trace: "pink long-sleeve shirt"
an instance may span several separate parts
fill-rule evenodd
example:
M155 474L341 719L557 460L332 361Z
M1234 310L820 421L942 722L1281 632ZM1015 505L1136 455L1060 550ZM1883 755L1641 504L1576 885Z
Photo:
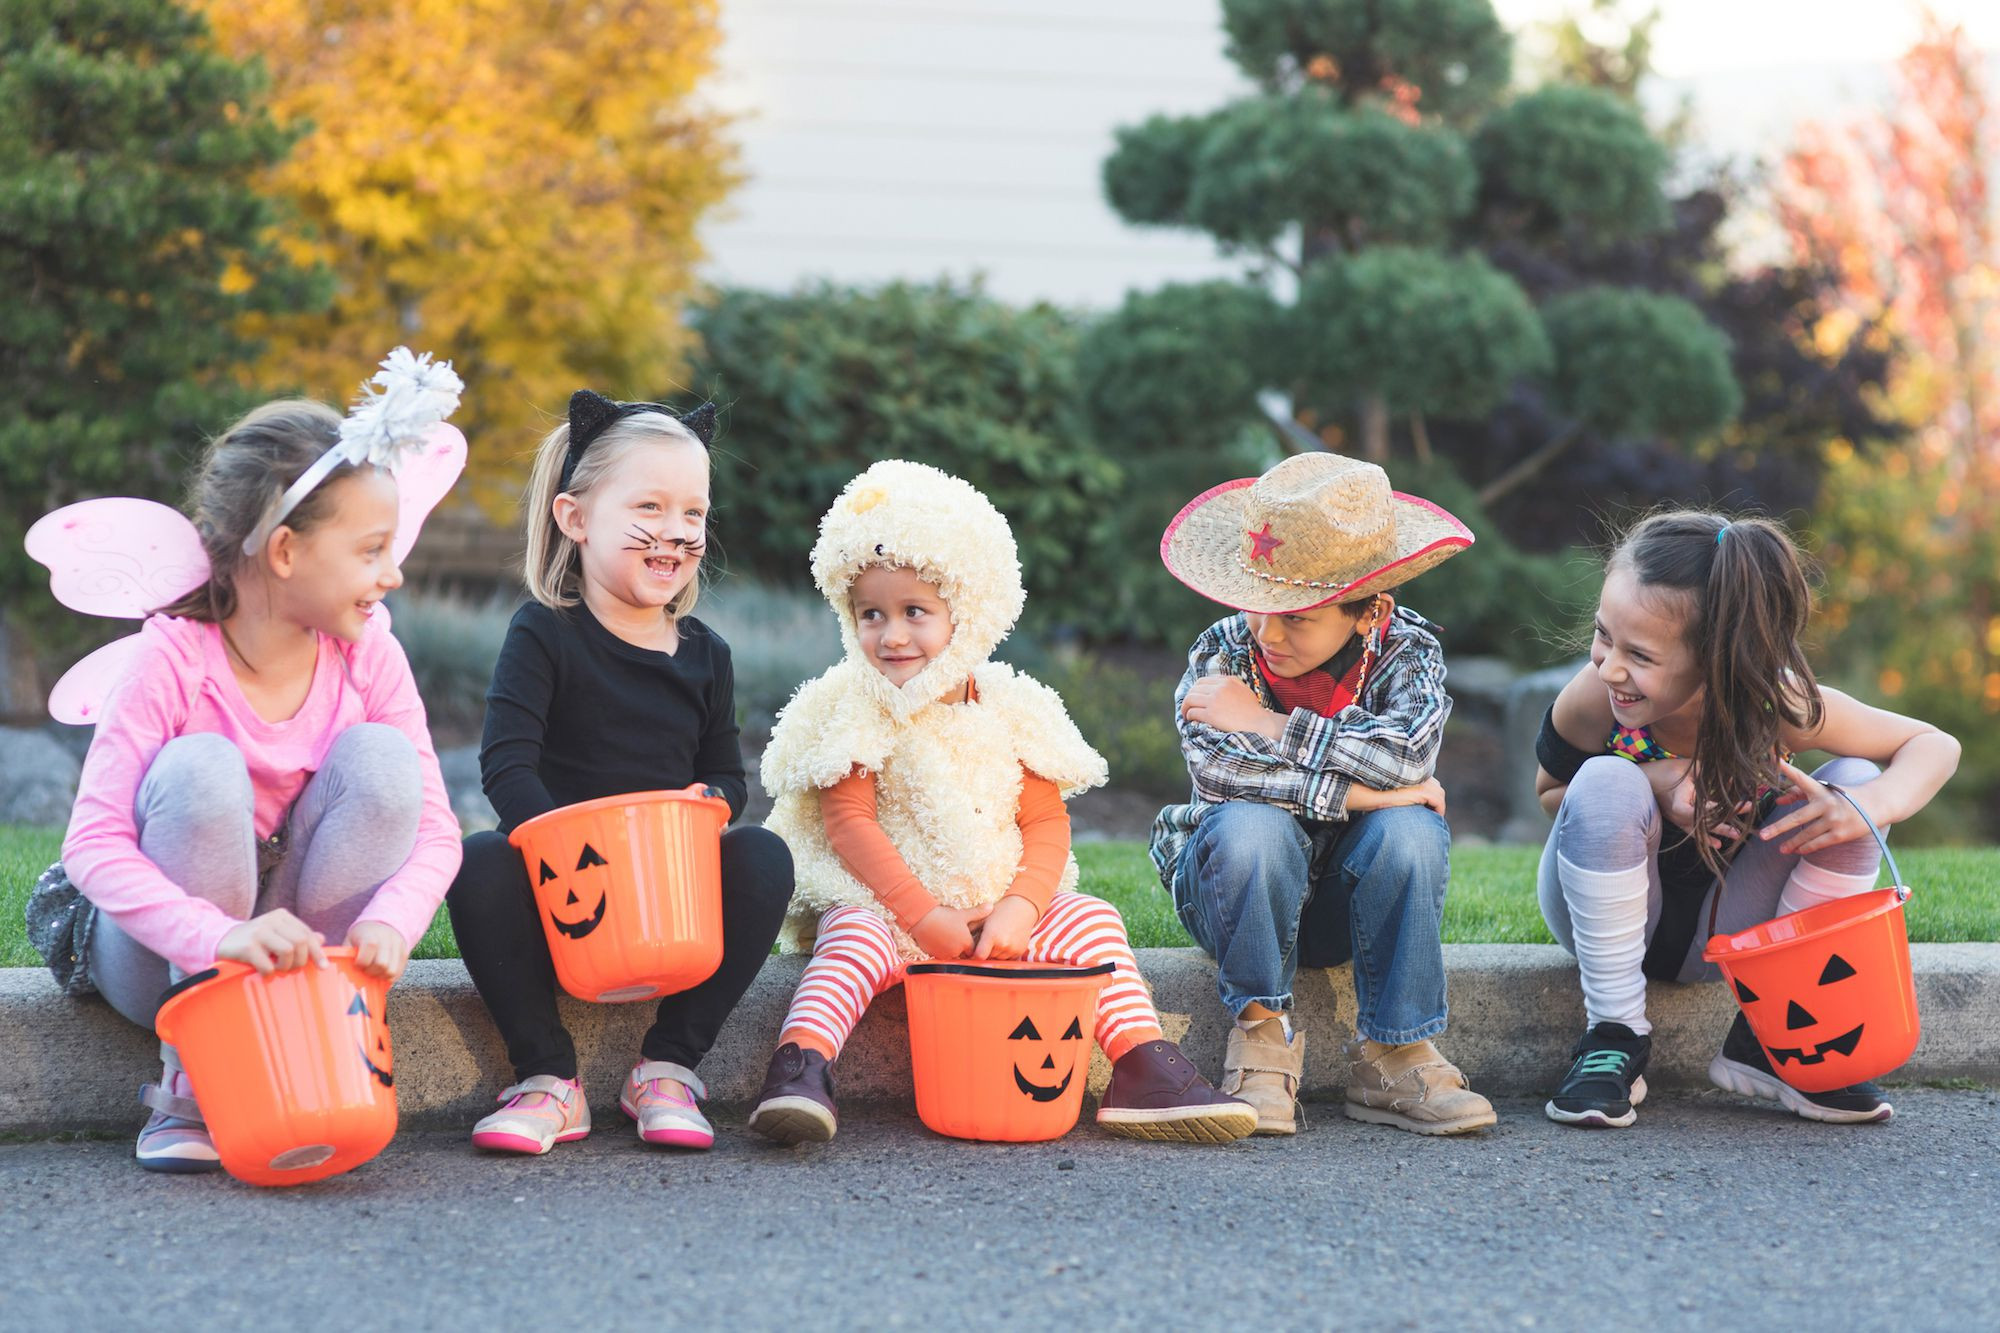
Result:
M273 834L342 731L360 722L392 725L411 740L419 756L423 782L422 806L415 846L402 867L380 886L358 919L388 924L413 945L425 931L460 865L462 847L407 656L381 620L350 645L322 634L310 694L295 716L283 722L264 722L246 702L227 659L218 625L157 615L145 622L129 672L104 709L85 763L63 850L64 869L77 888L139 944L189 972L212 965L221 938L240 921L172 881L139 847L135 810L138 787L159 751L173 738L189 733L217 733L234 744L246 761L254 795L254 824L260 840Z

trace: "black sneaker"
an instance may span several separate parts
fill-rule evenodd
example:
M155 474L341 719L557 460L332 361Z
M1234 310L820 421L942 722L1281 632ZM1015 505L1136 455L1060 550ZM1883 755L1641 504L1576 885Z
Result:
M829 1061L819 1052L802 1048L797 1043L787 1042L774 1052L757 1105L748 1122L750 1128L781 1143L828 1142L834 1137L838 1123Z
M1766 1053L1753 1034L1745 1016L1738 1011L1720 1051L1707 1068L1710 1081L1723 1090L1762 1099L1775 1100L1801 1117L1829 1123L1884 1123L1893 1117L1893 1108L1878 1087L1868 1082L1826 1092L1805 1092L1792 1087L1774 1074Z
M1554 1121L1586 1127L1628 1127L1636 1121L1636 1108L1645 1098L1646 1087L1643 1076L1650 1056L1650 1035L1637 1034L1624 1024L1605 1021L1586 1031L1573 1050L1573 1064L1557 1093L1545 1106L1545 1114Z

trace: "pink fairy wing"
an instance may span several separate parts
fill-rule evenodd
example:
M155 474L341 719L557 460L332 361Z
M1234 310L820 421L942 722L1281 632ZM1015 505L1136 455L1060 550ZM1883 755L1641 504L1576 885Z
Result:
M51 570L51 591L63 605L84 613L117 618L140 619L204 583L210 567L196 530L186 517L168 506L137 498L111 497L72 504L42 517L29 530L24 541L28 554Z
M392 549L399 564L414 546L427 516L450 490L466 464L467 446L461 431L443 421L429 428L424 439L395 469L399 495L398 525Z
M49 697L49 713L58 721L73 725L88 725L97 723L105 702L125 676L141 642L138 633L115 640L91 653L71 667L57 683Z

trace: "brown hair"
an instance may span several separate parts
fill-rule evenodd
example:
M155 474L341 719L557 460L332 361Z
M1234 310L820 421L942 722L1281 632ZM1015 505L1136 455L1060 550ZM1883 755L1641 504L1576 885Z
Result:
M539 445L523 500L526 516L525 586L534 599L553 610L576 606L581 565L577 543L556 525L552 505L562 489L562 471L568 451L570 428L567 420L550 432ZM702 448L705 464L708 450L689 428L665 412L639 412L618 419L593 440L574 467L566 493L580 501L611 472L625 454L640 445L684 441ZM671 620L686 615L696 606L706 561L699 563L696 575L663 609Z
M1747 838L1755 815L1739 814L1736 807L1760 786L1783 785L1776 766L1781 725L1810 730L1821 724L1823 698L1800 643L1811 610L1811 592L1803 557L1783 526L1764 518L1733 518L1710 512L1683 510L1658 513L1639 522L1614 548L1608 567L1630 569L1643 590L1669 590L1682 598L1683 639L1698 663L1705 695L1696 739L1694 835L1704 860L1719 877L1727 867L1724 857L1708 843L1713 830L1727 826Z
M189 490L188 509L210 564L210 576L204 583L158 611L162 614L219 624L235 613L238 605L237 582L248 560L242 545L255 532L278 497L338 440L342 415L324 404L303 400L280 400L255 408L211 443ZM333 482L357 470L354 464L340 463L291 510L282 525L304 534L334 511Z

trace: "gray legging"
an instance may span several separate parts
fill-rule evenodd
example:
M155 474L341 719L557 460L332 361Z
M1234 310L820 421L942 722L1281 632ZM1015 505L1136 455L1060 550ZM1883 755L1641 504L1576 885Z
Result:
M1640 766L1620 756L1608 755L1588 759L1569 785L1540 862L1538 891L1542 915L1562 947L1575 953L1574 930L1558 876L1557 854L1586 871L1612 872L1644 862L1648 871L1646 941L1649 946L1661 916L1662 892L1657 859L1665 822L1652 789ZM1780 852L1777 843L1752 838L1730 864L1718 913L1718 932L1737 932L1775 917L1786 880L1801 857ZM1881 854L1872 838L1865 837L1811 853L1812 864L1845 875L1873 875ZM1719 979L1719 970L1702 959L1710 902L1715 890L1712 885L1700 906L1699 927L1677 974L1681 983ZM1867 760L1837 757L1813 772L1817 780L1857 787L1879 775L1880 770ZM1779 819L1796 808L1780 805L1764 821Z
M423 796L420 764L415 748L403 733L385 724L361 723L344 730L287 814L281 859L261 877L251 784L244 759L232 742L215 733L191 733L173 739L159 751L141 783L134 802L140 849L171 881L240 920L284 907L337 944L380 886L404 864L414 847ZM150 1029L163 992L177 974L163 958L136 942L106 916L101 916L91 937L89 976L115 1010Z

